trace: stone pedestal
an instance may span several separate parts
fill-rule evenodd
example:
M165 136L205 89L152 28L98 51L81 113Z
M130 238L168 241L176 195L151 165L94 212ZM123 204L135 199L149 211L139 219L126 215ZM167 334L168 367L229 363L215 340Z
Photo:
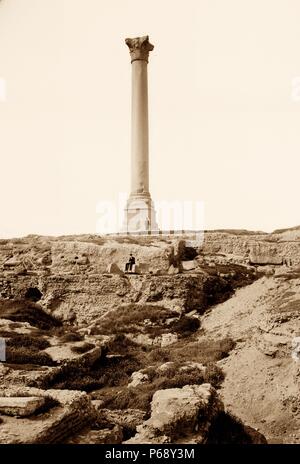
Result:
M154 47L150 44L148 36L124 40L129 48L131 57L132 69L132 102L131 125L132 130L131 135L131 192L125 210L124 231L130 232L158 230L153 202L149 190L149 152L148 129L148 87L147 68L149 53Z

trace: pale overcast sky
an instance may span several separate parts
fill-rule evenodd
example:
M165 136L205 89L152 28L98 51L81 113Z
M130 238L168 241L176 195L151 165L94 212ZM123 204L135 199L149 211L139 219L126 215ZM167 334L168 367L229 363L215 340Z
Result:
M299 224L300 120L300 101L292 98L292 79L300 75L300 0L0 0L0 237L20 236L32 233L45 234L96 233L96 204L103 200L117 201L119 192L128 192L130 184L130 121L131 69L129 51L123 39L148 34L155 47L149 59L150 184L153 200L188 200L205 202L205 228L238 228L269 231Z

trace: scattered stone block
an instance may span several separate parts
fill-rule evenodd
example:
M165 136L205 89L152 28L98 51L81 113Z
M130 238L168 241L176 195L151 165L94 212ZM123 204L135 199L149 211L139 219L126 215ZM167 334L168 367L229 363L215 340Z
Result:
M131 376L131 381L128 385L129 388L134 388L149 381L149 379L148 375L140 371L135 371L137 372L133 372Z
M294 361L299 362L300 360L300 337L294 337L292 340L292 357Z
M167 334L162 334L161 337L157 337L159 340L159 338L161 339L160 343L161 347L165 347L177 342L178 340L178 335L174 333L165 333Z
M11 389L9 398L7 395L7 388L0 388L0 398L6 401L10 398L14 400L17 398L23 401L27 400L32 397L40 399L43 401L54 401L56 404L51 407L51 411L35 416L33 421L30 417L19 416L6 417L0 428L0 444L40 444L65 443L70 436L73 436L81 430L85 429L95 421L97 414L88 395L83 392L67 390L58 390L54 389L42 390L37 388L16 386Z
M251 264L264 265L283 265L283 258L280 254L276 246L274 246L267 244L262 244L258 243L251 247L249 255L249 259Z
M104 402L103 400L92 400L92 404L95 409L98 410L102 409Z
M163 275L165 273L164 270L160 269L155 269L152 271L149 272L153 274L151 275L160 276L158 275Z
M122 428L117 425L112 428L113 429L107 428L99 430L87 430L68 440L67 443L70 444L121 444L123 439L123 435Z
M148 273L149 271L149 265L146 263L139 262L139 263L135 265L135 272L141 274Z
M171 265L168 270L168 274L171 275L179 274L180 270L179 272L179 268L175 267L173 266L175 265Z
M206 371L206 367L200 363L189 361L185 361L187 362L182 363L182 365L178 367L178 365L176 368L177 372L186 372L190 373L195 372L200 374L204 374ZM159 372L166 373L170 370L171 370L175 367L175 363L173 362L166 362L158 367L157 369Z
M140 333L141 334L127 334L127 337L132 340L136 343L141 345L150 346L164 347L172 344L177 342L178 340L178 335L175 333L168 333L160 335L154 338L151 338L148 334L144 334Z
M44 397L0 397L0 413L3 414L12 416L27 417L35 413L37 409L44 405L45 401Z
M100 409L98 412L98 416L97 420L104 421L114 425L118 425L122 427L124 432L132 434L136 431L136 427L142 424L145 419L146 412L138 409L129 409L131 408L123 410L118 410Z
M73 342L75 343L70 343L59 346L52 346L44 350L44 352L48 353L55 362L59 364L79 360L82 364L82 362L86 365L92 365L95 361L101 357L102 350L100 346L94 347L84 353L77 353L72 351L72 347L77 346L77 347L81 345L86 342Z
M124 273L119 267L116 263L112 263L108 265L107 270L108 273L111 274L123 275Z
M274 267L267 265L263 266L258 266L256 269L257 273L261 273L265 275L270 276L274 274L275 272L275 271Z
M2 363L0 363L0 378L3 377L9 373L10 369L7 367Z
M123 443L129 444L152 443L176 443L176 439L180 439L183 429L189 438L188 443L192 438L194 443L205 443L209 428L212 422L220 412L224 411L224 407L215 390L210 384L203 384L201 385L187 385L182 388L175 388L156 391L153 396L151 407L151 417L141 425L137 426L137 434L132 438Z
M264 333L258 337L258 342L257 346L260 351L266 355L271 357L275 357L279 355L283 356L287 354L290 350L290 343L291 341L289 336L270 333Z
M197 268L197 264L195 260L191 260L187 261L183 261L181 262L182 268L185 271L189 271L193 270Z

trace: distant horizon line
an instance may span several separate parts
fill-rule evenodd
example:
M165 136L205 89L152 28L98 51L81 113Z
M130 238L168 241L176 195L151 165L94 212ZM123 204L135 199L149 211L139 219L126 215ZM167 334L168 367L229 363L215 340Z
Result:
M300 230L300 225L276 229L270 232L259 230L246 229L232 228L223 228L195 230L182 230L178 229L170 230L148 231L128 232L124 232L96 233L87 232L83 233L50 234L39 234L31 233L26 235L5 237L0 236L0 241L5 240L23 239L33 237L49 237L53 238L68 237L78 237L82 236L101 237L126 236L145 236L178 235L182 235L192 233L215 233L219 232L228 233L237 233L266 235L282 233L295 230Z

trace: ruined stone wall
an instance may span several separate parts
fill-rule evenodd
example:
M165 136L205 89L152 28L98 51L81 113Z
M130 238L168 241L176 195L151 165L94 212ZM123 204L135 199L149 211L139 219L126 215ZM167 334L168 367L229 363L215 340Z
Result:
M300 240L287 240L279 234L239 235L235 235L227 233L215 232L207 232L204 237L204 242L199 251L208 254L222 254L239 256L245 259L245 261L249 260L257 264L280 264L286 259L291 260L294 265L300 264Z
M65 390L42 390L35 388L21 387L0 391L0 396L21 397L31 396L47 398L56 401L57 405L53 407L48 412L41 413L32 420L32 417L18 418L5 416L5 419L1 426L0 435L0 443L11 444L41 444L60 443L78 431L92 423L95 419L97 414L88 395L82 392Z

